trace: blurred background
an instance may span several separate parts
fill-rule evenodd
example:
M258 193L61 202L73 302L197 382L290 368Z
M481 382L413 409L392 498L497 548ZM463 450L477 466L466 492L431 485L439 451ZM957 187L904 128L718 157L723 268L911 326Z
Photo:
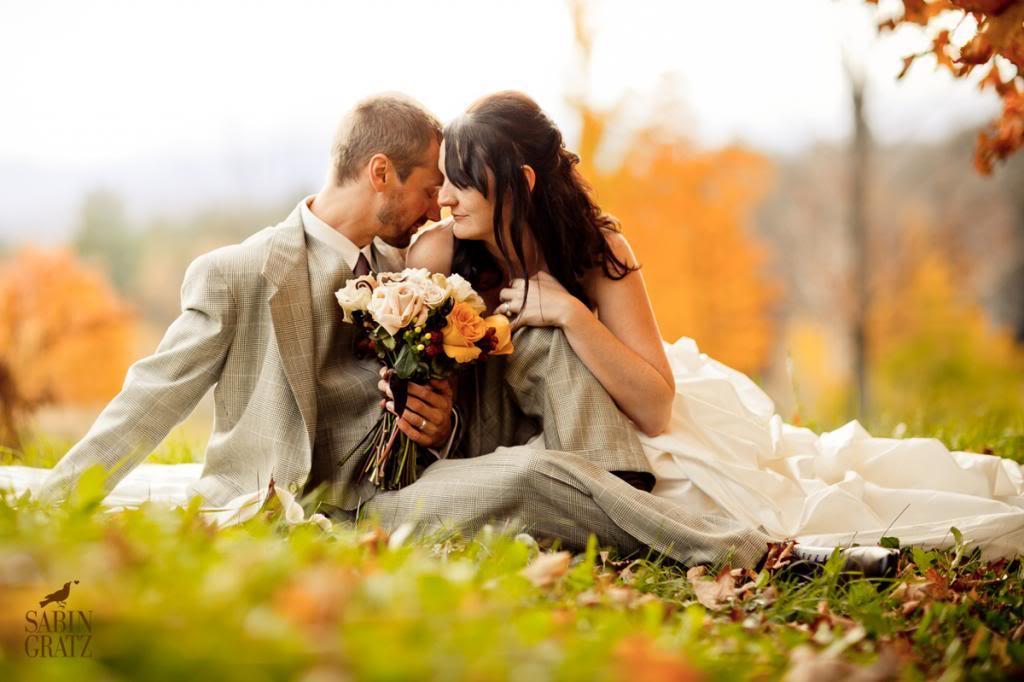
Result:
M191 258L277 222L323 182L332 132L341 113L365 95L384 90L406 91L447 121L484 93L511 88L530 93L563 129L603 207L618 217L641 262L665 340L691 336L707 354L756 378L787 420L826 430L858 417L878 435L935 434L956 445L958 435L984 424L994 438L1021 438L1024 407L1024 157L1013 157L990 177L978 176L971 161L977 131L1000 112L999 98L921 58L899 82L904 56L930 47L935 32L907 25L879 36L879 18L903 11L900 1L801 0L522 2L89 2L42 1L5 5L0 22L0 90L6 96L0 120L0 440L6 460L49 465L86 431L101 407L118 391L129 363L151 352L178 310L180 281ZM160 447L159 461L200 459L210 419L206 403Z

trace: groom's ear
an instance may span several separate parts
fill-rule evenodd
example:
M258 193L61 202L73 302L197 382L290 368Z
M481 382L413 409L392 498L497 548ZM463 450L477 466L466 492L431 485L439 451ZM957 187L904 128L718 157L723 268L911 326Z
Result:
M368 164L371 185L375 191L382 192L389 179L389 174L391 171L390 161L386 155L378 153L371 157Z
M528 164L523 164L522 169L527 181L529 190L532 192L535 184L536 177L534 169Z

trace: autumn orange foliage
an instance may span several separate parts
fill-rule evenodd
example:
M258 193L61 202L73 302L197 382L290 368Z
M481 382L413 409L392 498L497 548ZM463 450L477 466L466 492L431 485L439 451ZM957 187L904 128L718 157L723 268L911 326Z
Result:
M979 133L974 162L979 172L986 175L991 173L996 162L1004 160L1024 145L1024 0L903 0L904 12L901 17L887 20L879 25L880 30L893 30L901 24L912 24L926 27L947 13L962 20L971 16L976 26L973 35L967 41L957 45L952 44L950 30L939 30L933 38L932 45L927 51L905 57L901 79L917 58L933 54L939 66L948 70L957 78L965 77L979 67L988 67L985 75L979 82L980 89L992 89L1003 99L1002 115L985 130ZM1000 70L999 64L1014 72L1006 78ZM878 0L865 0L870 4L877 4Z
M655 116L629 136L625 154L609 168L594 162L610 141L616 147L613 122L616 108L598 109L581 94L570 98L569 103L580 119L581 131L576 150L580 158L579 170L592 186L601 209L616 216L642 267L642 273L663 338L671 342L684 335L695 339L703 351L744 372L756 372L766 366L775 336L773 308L780 294L780 285L765 272L768 250L751 231L754 209L769 190L774 171L767 159L753 152L736 148L708 151L697 150L686 138L673 132L672 114ZM570 4L576 44L583 62L582 84L588 82L593 39L587 20L587 2L571 0Z
M102 274L84 265L67 249L24 248L0 267L0 445L16 445L19 423L37 409L48 404L89 404L107 401L119 390L133 353L134 314L118 297Z
M609 171L595 166L592 162L605 135L606 120L597 112L586 109L580 145L581 170L593 185L600 206L617 217L638 258L663 337L671 342L684 335L694 338L702 349L727 364L750 373L765 366L774 340L773 306L779 295L779 286L764 273L768 253L766 247L749 231L753 210L769 189L772 173L768 160L752 152L733 148L707 152L694 150L691 145L654 125L633 136L623 160Z

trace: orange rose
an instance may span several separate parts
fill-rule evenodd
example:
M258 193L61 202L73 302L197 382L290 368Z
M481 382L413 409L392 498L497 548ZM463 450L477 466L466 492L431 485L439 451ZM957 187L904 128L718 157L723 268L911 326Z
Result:
M486 327L495 329L497 345L490 355L502 355L511 354L514 349L511 339L512 334L510 320L504 315L498 314L487 317L483 320Z
M488 326L476 311L468 304L464 302L455 305L447 317L447 325L442 329L443 339L443 348L446 355L459 363L469 362L477 358L482 351L474 344L484 336Z

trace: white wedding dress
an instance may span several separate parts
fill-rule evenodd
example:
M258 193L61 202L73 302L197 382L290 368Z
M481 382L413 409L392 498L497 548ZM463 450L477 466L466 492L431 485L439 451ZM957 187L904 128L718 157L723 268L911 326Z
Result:
M693 339L685 338L665 347L677 385L670 427L662 436L640 437L658 480L653 493L695 509L727 514L748 523L763 526L772 536L797 538L807 545L876 544L882 536L896 536L904 546L947 547L955 544L950 528L958 528L966 542L980 547L987 558L1024 554L1024 467L1011 460L991 455L949 451L939 440L930 438L874 438L855 421L822 435L783 422L770 398L747 376L702 354Z
M775 412L773 401L749 378L701 353L692 338L665 345L678 387L668 432L654 438L640 437L658 480L653 493L693 510L729 515L752 525L760 525L779 539L792 537L811 545L875 544L883 536L895 536L905 545L946 548L954 543L950 527L956 527L970 544L980 546L987 558L1024 554L1024 468L1011 460L989 455L950 451L934 438L873 438L854 420L836 431L820 434L784 423ZM146 500L175 506L187 503L187 486L199 478L202 464L143 464L129 473L103 502L111 508L136 506ZM8 466L0 468L0 490L36 491L48 469ZM263 501L258 492L238 498L217 513L225 525L248 518ZM542 435L530 442L542 444Z

